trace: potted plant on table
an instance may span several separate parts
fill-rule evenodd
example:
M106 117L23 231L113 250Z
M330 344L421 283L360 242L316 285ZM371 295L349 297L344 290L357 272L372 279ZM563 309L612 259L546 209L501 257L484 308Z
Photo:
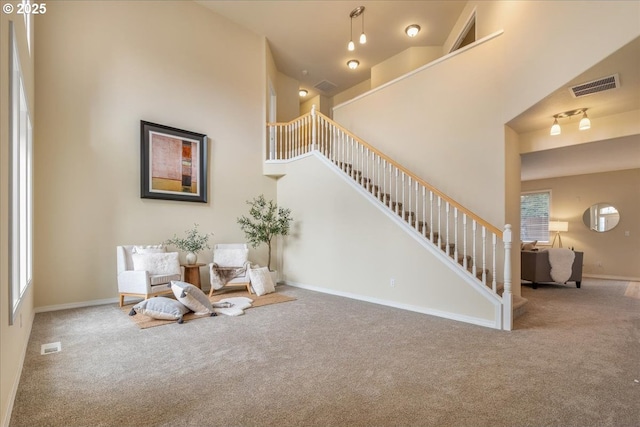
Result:
M272 243L273 238L280 235L284 236L289 234L290 226L292 219L290 209L278 207L276 202L271 200L267 201L263 194L247 202L250 206L249 217L245 216L238 217L237 221L250 244L255 248L261 244L266 242L268 249L268 268L271 273L276 274L270 267L271 263Z
M210 248L208 241L210 236L212 233L201 234L198 230L198 224L194 224L192 229L185 231L187 237L181 238L174 234L174 237L163 242L168 245L173 245L183 251L187 252L186 261L188 265L196 264L198 252Z

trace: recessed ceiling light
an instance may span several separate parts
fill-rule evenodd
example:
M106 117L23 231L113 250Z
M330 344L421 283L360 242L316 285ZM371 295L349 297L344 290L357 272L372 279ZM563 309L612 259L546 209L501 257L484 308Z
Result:
M302 97L306 97L308 93L309 92L305 89L300 89L299 92L299 96Z
M412 38L414 37L420 32L421 28L420 26L416 24L412 24L405 28L405 32L408 36Z
M360 64L358 60L352 59L348 61L347 64L349 68L355 70L359 65Z

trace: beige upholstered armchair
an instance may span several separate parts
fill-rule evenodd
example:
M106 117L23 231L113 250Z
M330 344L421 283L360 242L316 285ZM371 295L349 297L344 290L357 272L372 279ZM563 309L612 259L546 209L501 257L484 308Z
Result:
M213 262L209 265L211 286L209 296L213 295L214 291L230 285L241 285L246 286L248 292L252 293L251 289L249 272L250 264L248 260L248 248L247 244L215 244L213 251Z
M170 281L182 279L182 273L177 252L166 252L166 248L162 245L142 246L117 246L117 278L120 306L123 306L125 296L133 296L147 299L153 296L172 293Z

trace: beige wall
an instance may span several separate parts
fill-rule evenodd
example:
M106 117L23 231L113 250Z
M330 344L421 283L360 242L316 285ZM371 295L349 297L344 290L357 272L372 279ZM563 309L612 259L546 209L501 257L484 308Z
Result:
M371 79L368 79L344 91L337 94L332 97L332 102L333 106L337 106L354 98L367 92L372 89L371 83ZM332 111L331 118L333 114L333 109Z
M299 81L280 72L278 72L277 83L277 116L278 122L288 122L300 116L299 89Z
M287 164L287 175L278 180L278 203L291 209L295 220L291 234L284 242L284 279L289 282L364 299L382 301L391 305L400 305L460 320L491 324L496 322L495 307L486 296L477 291L481 284L469 285L448 267L450 263L442 260L426 249L383 212L375 207L371 200L347 182L361 189L349 178L343 178L314 155ZM390 278L395 278L395 286L390 286Z
M561 234L563 247L571 247L584 252L584 263L583 274L614 278L625 278L631 280L640 280L640 198L640 169L629 170L528 181L522 182L522 191L551 190L551 218L569 222L569 231ZM592 232L583 224L582 217L585 210L593 204L607 202L615 206L620 214L620 222L613 230L602 233Z
M376 65L371 68L371 88L377 87L405 74L442 56L442 46L424 46L422 47L411 47Z
M469 1L450 37L455 38L475 9L478 40L504 29L501 35L430 65L411 76L334 108L334 119L467 207L498 227L518 213L509 211L518 205L505 197L515 197L516 192L507 188L507 162L518 161L514 151L505 152L504 124L573 78L621 47L640 34L637 18L640 8L639 2L570 1L554 2L533 2ZM566 35L580 32L581 38L571 38Z
M213 243L245 241L236 221L237 217L248 212L246 200L263 193L269 198L275 198L275 181L262 175L262 149L265 138L266 51L263 39L235 25L193 2L93 2L53 2L38 23L36 47L38 51L35 154L36 307L43 307L110 299L117 296L115 246L121 244L140 244L160 242L199 223L201 231L214 233ZM145 199L140 199L140 119L207 134L209 138L209 200L207 204ZM253 261L266 264L266 249L262 248L250 254ZM211 260L211 250L199 254L202 261ZM203 280L209 280L203 268Z
M1 60L0 75L0 223L2 227L0 231L0 425L8 425L10 410L17 390L24 354L28 341L34 314L33 300L34 286L29 287L19 308L13 325L9 326L9 288L10 278L8 273L9 259L8 249L9 245L8 235L9 229L9 190L10 186L8 170L10 166L9 157L10 138L9 131L9 66L8 61L10 48L9 37L9 20L14 21L15 31L24 83L33 125L37 125L34 115L34 57L35 51L32 40L30 55L27 45L26 27L22 15L1 13L0 18L0 56Z
M320 112L326 116L330 117L332 105L331 102L331 98L321 95L317 95L312 98L300 104L300 115L306 114L311 111L313 105L317 106L316 107L316 111Z

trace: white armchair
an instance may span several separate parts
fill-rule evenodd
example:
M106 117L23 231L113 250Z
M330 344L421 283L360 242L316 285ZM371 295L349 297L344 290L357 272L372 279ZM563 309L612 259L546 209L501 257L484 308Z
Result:
M248 260L248 254L249 250L247 244L215 244L213 251L213 262L209 264L210 274L210 282L211 286L209 296L212 296L215 291L229 285L241 285L246 286L248 292L252 293L250 281L250 263Z
M163 245L145 246L130 246L117 246L117 278L120 306L123 306L125 296L133 296L147 299L154 296L172 293L170 281L182 279L182 273L177 252L167 252Z

